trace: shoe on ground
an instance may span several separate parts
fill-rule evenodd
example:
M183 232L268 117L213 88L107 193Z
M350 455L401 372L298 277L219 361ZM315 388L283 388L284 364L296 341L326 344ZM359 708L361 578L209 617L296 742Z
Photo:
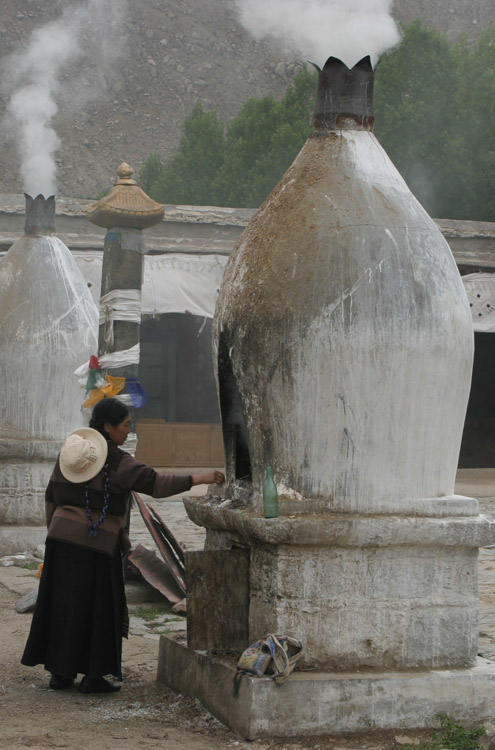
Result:
M119 691L121 687L120 683L113 683L103 677L94 677L84 676L78 687L79 692L84 694L95 693L110 693Z
M70 687L73 685L74 679L72 678L63 677L62 675L54 674L52 672L49 683L49 688L56 690L65 689Z

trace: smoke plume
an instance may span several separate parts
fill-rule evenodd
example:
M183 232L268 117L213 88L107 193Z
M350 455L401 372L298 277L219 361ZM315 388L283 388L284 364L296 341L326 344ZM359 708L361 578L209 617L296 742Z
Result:
M109 50L117 54L116 47L112 40L115 30L116 18L122 11L126 0L87 0L83 3L68 0L59 18L34 31L25 47L10 55L2 65L2 92L8 99L7 112L2 127L13 139L19 154L21 163L20 169L24 191L33 196L40 193L47 197L56 193L56 167L55 154L61 143L52 124L63 97L67 97L68 90L73 99L81 98L76 73L70 87L61 82L82 55L91 56L93 65L100 74L100 65L109 63ZM102 91L96 85L92 90L92 96L97 97ZM65 100L64 109L70 110L70 101Z
M342 60L350 67L369 53L374 65L381 54L398 43L400 39L399 31L390 13L392 0L234 0L242 24L256 39L271 38L279 41L286 49L322 66L330 55Z

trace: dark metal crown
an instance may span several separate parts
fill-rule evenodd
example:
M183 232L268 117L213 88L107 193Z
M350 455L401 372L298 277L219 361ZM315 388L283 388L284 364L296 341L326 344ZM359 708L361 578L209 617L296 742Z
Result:
M374 123L373 100L374 73L370 57L366 56L350 69L340 60L334 57L328 58L322 70L313 63L319 74L316 103L314 113L314 125L316 130L330 130L349 129L372 130Z

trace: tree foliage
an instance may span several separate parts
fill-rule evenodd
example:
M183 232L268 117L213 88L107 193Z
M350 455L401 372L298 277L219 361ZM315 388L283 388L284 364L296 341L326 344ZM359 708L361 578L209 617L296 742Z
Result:
M495 139L495 29L487 27L476 42L470 45L464 37L452 46L442 34L415 21L406 27L401 44L381 60L377 69L375 102L376 134L413 192L433 216L446 218L495 220L495 177L494 173Z
M376 70L375 93L376 135L412 190L432 216L495 221L495 27L487 27L474 44L463 38L452 44L439 32L415 21L404 28L401 43L381 60ZM294 159L310 132L316 87L316 74L305 67L295 77L281 101L269 96L247 99L235 116L225 127L214 111L205 111L198 103L184 123L178 153L165 165L152 153L140 173L140 185L161 202L253 207L260 205Z
M460 82L457 99L458 129L462 136L458 138L459 147L457 172L459 183L464 188L458 192L453 217L495 221L495 25L484 30L474 45L470 45L464 39L454 47L454 51Z
M390 54L381 59L377 69L375 99L376 135L416 196L436 216L444 215L443 208L446 197L443 188L448 182L446 175L451 166L453 142L452 101L455 84L452 49L446 38L435 30L427 28L414 21L407 29L401 44Z
M142 189L149 194L153 191L155 183L160 179L164 168L158 153L151 153L139 173L139 184Z
M249 98L242 106L238 114L230 123L225 137L225 160L218 177L225 189L226 206L256 207L265 199L295 158L311 131L311 118L316 88L316 75L303 68L295 77L294 82L287 90L283 100L279 102L269 95L260 99Z
M183 126L183 133L177 154L163 168L149 191L150 195L157 200L169 203L207 205L222 205L222 200L215 187L218 170L224 159L224 136L222 124L214 111L205 111L200 103L196 103L190 116L185 119ZM149 167L149 158L144 168Z
M155 153L149 156L139 175L139 184L154 198L162 202L251 207L257 207L268 194L294 159L311 130L310 123L316 85L316 75L304 68L296 75L281 102L271 96L248 98L225 129L215 111L205 111L198 102L183 123L183 131L177 154L165 165L161 164L157 172ZM149 184L149 175L155 177Z

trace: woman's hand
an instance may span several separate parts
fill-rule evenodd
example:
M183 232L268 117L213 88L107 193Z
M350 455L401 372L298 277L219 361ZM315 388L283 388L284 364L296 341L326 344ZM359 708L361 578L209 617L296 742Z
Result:
M225 480L225 476L222 472L217 470L212 471L204 474L191 476L192 480L192 487L201 484L212 484L214 483L218 485L222 484Z

